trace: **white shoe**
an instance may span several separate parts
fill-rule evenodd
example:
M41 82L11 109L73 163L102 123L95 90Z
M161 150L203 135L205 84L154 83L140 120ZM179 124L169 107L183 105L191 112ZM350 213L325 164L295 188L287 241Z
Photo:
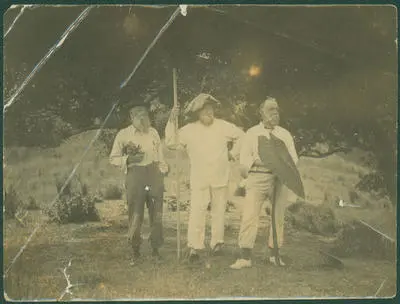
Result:
M235 263L230 266L231 269L237 269L248 268L252 266L252 264L251 260L242 259L238 259Z
M279 265L278 264L275 256L270 256L269 258L269 262L274 265L276 266L285 266L287 265L283 262L281 257L279 257Z

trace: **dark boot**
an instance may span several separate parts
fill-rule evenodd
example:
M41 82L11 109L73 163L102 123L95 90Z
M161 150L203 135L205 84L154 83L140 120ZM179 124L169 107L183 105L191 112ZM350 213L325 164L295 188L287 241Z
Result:
M134 265L137 264L141 256L139 247L134 247L133 250L132 256L130 260L130 265Z
M218 256L222 254L222 249L224 244L222 243L217 243L212 249L212 255L214 256Z
M189 254L188 259L189 263L194 263L199 261L200 259L200 257L198 253L195 249L191 248L189 250Z
M161 255L160 254L158 249L157 248L153 248L152 251L152 257L158 260L162 259Z

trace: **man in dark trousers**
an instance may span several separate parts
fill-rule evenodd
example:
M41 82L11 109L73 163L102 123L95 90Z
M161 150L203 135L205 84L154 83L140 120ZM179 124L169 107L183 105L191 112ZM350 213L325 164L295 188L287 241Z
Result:
M152 256L159 258L159 249L163 243L162 220L163 195L164 191L164 176L168 171L168 166L164 160L160 138L158 133L151 125L147 109L141 105L130 110L130 117L132 124L126 128L119 131L115 139L110 156L110 163L120 167L126 175L126 180L125 184L127 197L129 222L128 239L133 249L133 263L140 257L140 246L142 242L141 230L144 214L145 203L148 208L151 231L149 240L152 248Z

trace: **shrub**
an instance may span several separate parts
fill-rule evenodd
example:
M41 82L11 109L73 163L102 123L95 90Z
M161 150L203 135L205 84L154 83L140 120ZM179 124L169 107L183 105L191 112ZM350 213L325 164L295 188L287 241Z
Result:
M308 231L315 234L324 235L332 235L336 233L339 227L339 224L332 209L322 204L316 206L309 203L303 202L296 202L288 207L287 210L286 218L289 222L294 228Z
M63 187L67 179L67 175L62 178L56 178L56 186L59 197L54 204L54 205L47 209L46 212L51 221L57 222L61 224L72 223L81 223L87 221L99 221L100 217L97 208L95 207L96 197L90 194L87 184L82 183L79 177L74 177Z
M355 188L361 191L370 192L377 192L381 195L383 196L388 194L387 188L383 175L375 172L364 175L362 175L360 180L357 184Z
M110 185L107 185L103 193L103 198L109 200L118 200L122 199L123 191L118 185L112 184L108 184Z
M332 252L340 257L356 257L365 258L367 257L372 258L392 260L396 260L396 242L389 240L363 224L359 221L352 221L352 222L345 224L339 232L338 236L335 241L332 250Z
M165 201L167 205L169 211L176 212L178 208L178 204L176 198L174 197L168 197L170 198L166 198ZM187 201L180 201L179 204L179 210L182 211L187 211L189 208L189 202Z
M36 201L34 197L30 196L28 199L28 201L26 205L25 204L25 209L28 210L39 210L40 208Z
M106 148L105 155L108 155L111 151L113 144L115 138L118 131L119 130L113 129L103 129L100 134L99 137L99 141L103 142L105 144Z
M349 199L352 204L357 203L357 202L359 199L360 198L358 193L357 192L353 190L349 190Z
M11 184L5 192L4 197L4 214L5 218L10 219L15 218L15 216L18 211L22 206L22 202L15 189Z
M100 191L96 191L93 196L94 202L98 203L103 202L104 198L103 200L103 196L101 192Z

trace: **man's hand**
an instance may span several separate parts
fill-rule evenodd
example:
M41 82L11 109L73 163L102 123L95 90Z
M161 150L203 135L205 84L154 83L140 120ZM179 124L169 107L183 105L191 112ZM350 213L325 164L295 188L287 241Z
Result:
M253 165L258 166L264 166L264 164L260 159L256 159L253 164Z
M178 103L177 105L173 106L172 110L171 111L170 118L173 119L177 119L179 117L180 113L180 107Z
M246 179L248 176L248 169L243 166L241 166L240 169L240 174L243 179Z
M129 141L126 147L126 154L128 155L127 162L128 165L134 163L138 163L142 161L144 157L144 152L142 152L141 147Z
M139 163L143 160L144 156L144 153L138 153L134 155L130 154L127 159L127 164Z
M162 174L167 174L169 172L169 168L168 164L164 162L160 162L159 165L159 169Z

